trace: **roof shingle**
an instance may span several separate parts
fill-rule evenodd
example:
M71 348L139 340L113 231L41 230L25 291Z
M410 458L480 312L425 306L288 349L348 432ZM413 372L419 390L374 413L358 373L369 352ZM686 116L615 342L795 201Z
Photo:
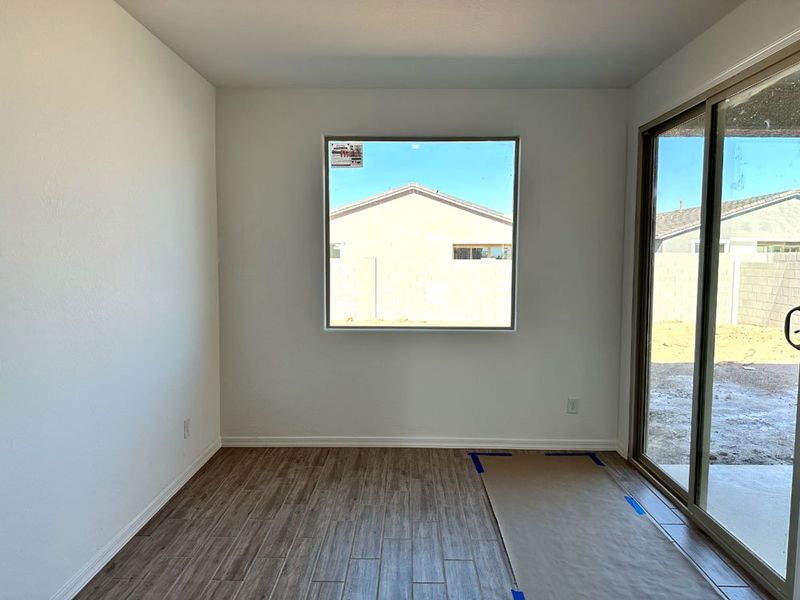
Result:
M700 227L701 215L699 206L656 214L655 238L660 240L668 238ZM731 218L743 213L794 198L800 200L800 190L795 189L782 192L732 201L722 203L722 210L721 219Z
M353 202L330 211L330 219L333 220L364 209L405 196L411 193L415 193L429 198L508 225L513 225L513 218L503 213L479 204L472 203L430 188L420 184L412 182L398 188L391 189L371 197Z

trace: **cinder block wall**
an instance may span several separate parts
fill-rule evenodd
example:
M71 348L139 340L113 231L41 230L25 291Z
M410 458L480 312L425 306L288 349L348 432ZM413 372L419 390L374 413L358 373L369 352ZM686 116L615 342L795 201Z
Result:
M739 323L767 326L782 326L787 312L794 306L800 305L800 254L788 253L786 254L769 254L766 262L745 262L741 263L740 279L741 283L739 295Z
M665 321L679 321L694 323L696 318L696 311L699 255L695 253L676 253L669 252L655 254L653 309L653 318L654 322ZM728 254L720 255L717 306L717 323L730 323L732 314L731 308L732 298L732 257Z
M745 324L772 327L782 327L787 310L800 304L800 254L790 253L761 254L755 253L738 256L725 254L720 256L717 304L717 324ZM698 255L693 253L658 253L655 258L655 271L653 313L654 321L680 321L693 323L696 315L696 297L698 270Z

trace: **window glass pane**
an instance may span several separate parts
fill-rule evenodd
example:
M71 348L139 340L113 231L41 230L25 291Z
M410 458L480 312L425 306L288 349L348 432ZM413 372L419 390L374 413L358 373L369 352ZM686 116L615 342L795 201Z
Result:
M508 328L512 326L513 253L516 173L516 141L341 140L328 142L328 241L347 250L330 253L328 269L328 320L331 327L439 327Z
M695 346L697 294L704 141L705 115L699 115L659 135L655 141L654 245L652 287L650 358L644 453L681 487L688 490Z

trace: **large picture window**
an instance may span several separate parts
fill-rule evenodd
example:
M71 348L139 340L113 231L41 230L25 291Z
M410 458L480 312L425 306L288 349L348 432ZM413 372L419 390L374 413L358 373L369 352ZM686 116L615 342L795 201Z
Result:
M401 138L355 138L325 138L325 169L326 327L332 329L472 329L509 330L515 329L515 290L519 139L515 138L423 139Z

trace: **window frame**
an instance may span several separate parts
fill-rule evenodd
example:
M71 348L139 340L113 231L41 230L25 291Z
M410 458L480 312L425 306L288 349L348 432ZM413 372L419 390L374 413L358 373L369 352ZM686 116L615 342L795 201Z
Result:
M426 135L412 136L340 135L322 135L323 192L323 208L322 212L323 224L323 331L366 332L438 332L444 331L471 332L516 332L518 303L517 299L518 283L518 268L521 150L521 139L518 135L476 136L430 136ZM511 262L511 301L510 322L508 326L443 326L439 325L427 327L421 326L391 326L331 325L330 320L330 274L328 249L331 242L330 235L330 210L329 179L330 171L328 149L331 142L421 142L492 142L514 142L515 148L514 163L512 235Z

